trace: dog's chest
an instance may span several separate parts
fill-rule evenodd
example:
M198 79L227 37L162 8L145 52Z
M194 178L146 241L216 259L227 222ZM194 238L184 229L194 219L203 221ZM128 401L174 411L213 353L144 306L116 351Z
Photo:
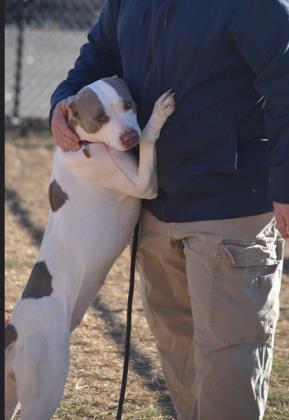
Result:
M114 162L103 163L100 155L98 161L93 162L82 155L79 151L79 162L71 160L71 162L65 161L62 154L55 156L49 189L50 221L50 236L55 237L54 242L61 241L65 238L73 252L73 247L76 246L80 256L89 249L107 248L108 253L110 247L120 247L126 242L134 227L140 211L140 200L123 194L119 194L112 189L101 186L101 181L109 176L109 165L118 172L119 168L113 168ZM92 157L96 152L92 149Z

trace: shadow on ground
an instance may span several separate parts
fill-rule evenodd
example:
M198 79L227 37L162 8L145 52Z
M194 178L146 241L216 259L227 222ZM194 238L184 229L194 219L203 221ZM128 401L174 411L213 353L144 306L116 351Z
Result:
M164 414L173 416L175 414L174 409L169 396L164 394L167 390L167 388L164 379L159 375L155 373L151 359L138 350L132 342L130 352L133 371L143 378L145 387L149 390L156 393L156 401ZM103 302L99 296L95 300L92 306L99 314L99 315L105 322L109 336L120 346L124 347L124 340L126 327L124 324L119 322L113 314L112 310ZM120 348L119 353L123 358L124 352Z

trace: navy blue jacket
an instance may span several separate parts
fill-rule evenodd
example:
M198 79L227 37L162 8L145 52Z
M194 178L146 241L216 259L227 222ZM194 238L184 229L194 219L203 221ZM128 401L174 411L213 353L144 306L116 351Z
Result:
M104 5L99 21L91 30L73 69L69 71L67 79L59 85L52 96L51 103L52 111L57 102L75 93L85 85L99 78L116 74L125 79L138 105L139 125L144 126L150 116L155 100L165 91L171 88L176 92L177 105L175 112L168 120L157 143L157 151L159 194L155 200L144 200L144 206L160 219L169 222L177 222L242 217L272 210L272 201L289 203L289 0L108 0Z

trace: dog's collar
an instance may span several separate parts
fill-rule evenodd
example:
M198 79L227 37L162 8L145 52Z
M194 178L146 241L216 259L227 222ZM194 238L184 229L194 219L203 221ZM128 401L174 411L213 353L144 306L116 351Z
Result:
M86 140L79 140L79 145L82 146L86 146L88 144L93 143L93 142Z

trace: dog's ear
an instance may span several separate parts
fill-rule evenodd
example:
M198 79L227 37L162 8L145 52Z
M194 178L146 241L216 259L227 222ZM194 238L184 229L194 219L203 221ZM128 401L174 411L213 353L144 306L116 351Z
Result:
M73 118L77 118L79 117L79 113L77 109L77 105L74 96L73 96L69 98L67 104L68 109L71 111L71 114Z

